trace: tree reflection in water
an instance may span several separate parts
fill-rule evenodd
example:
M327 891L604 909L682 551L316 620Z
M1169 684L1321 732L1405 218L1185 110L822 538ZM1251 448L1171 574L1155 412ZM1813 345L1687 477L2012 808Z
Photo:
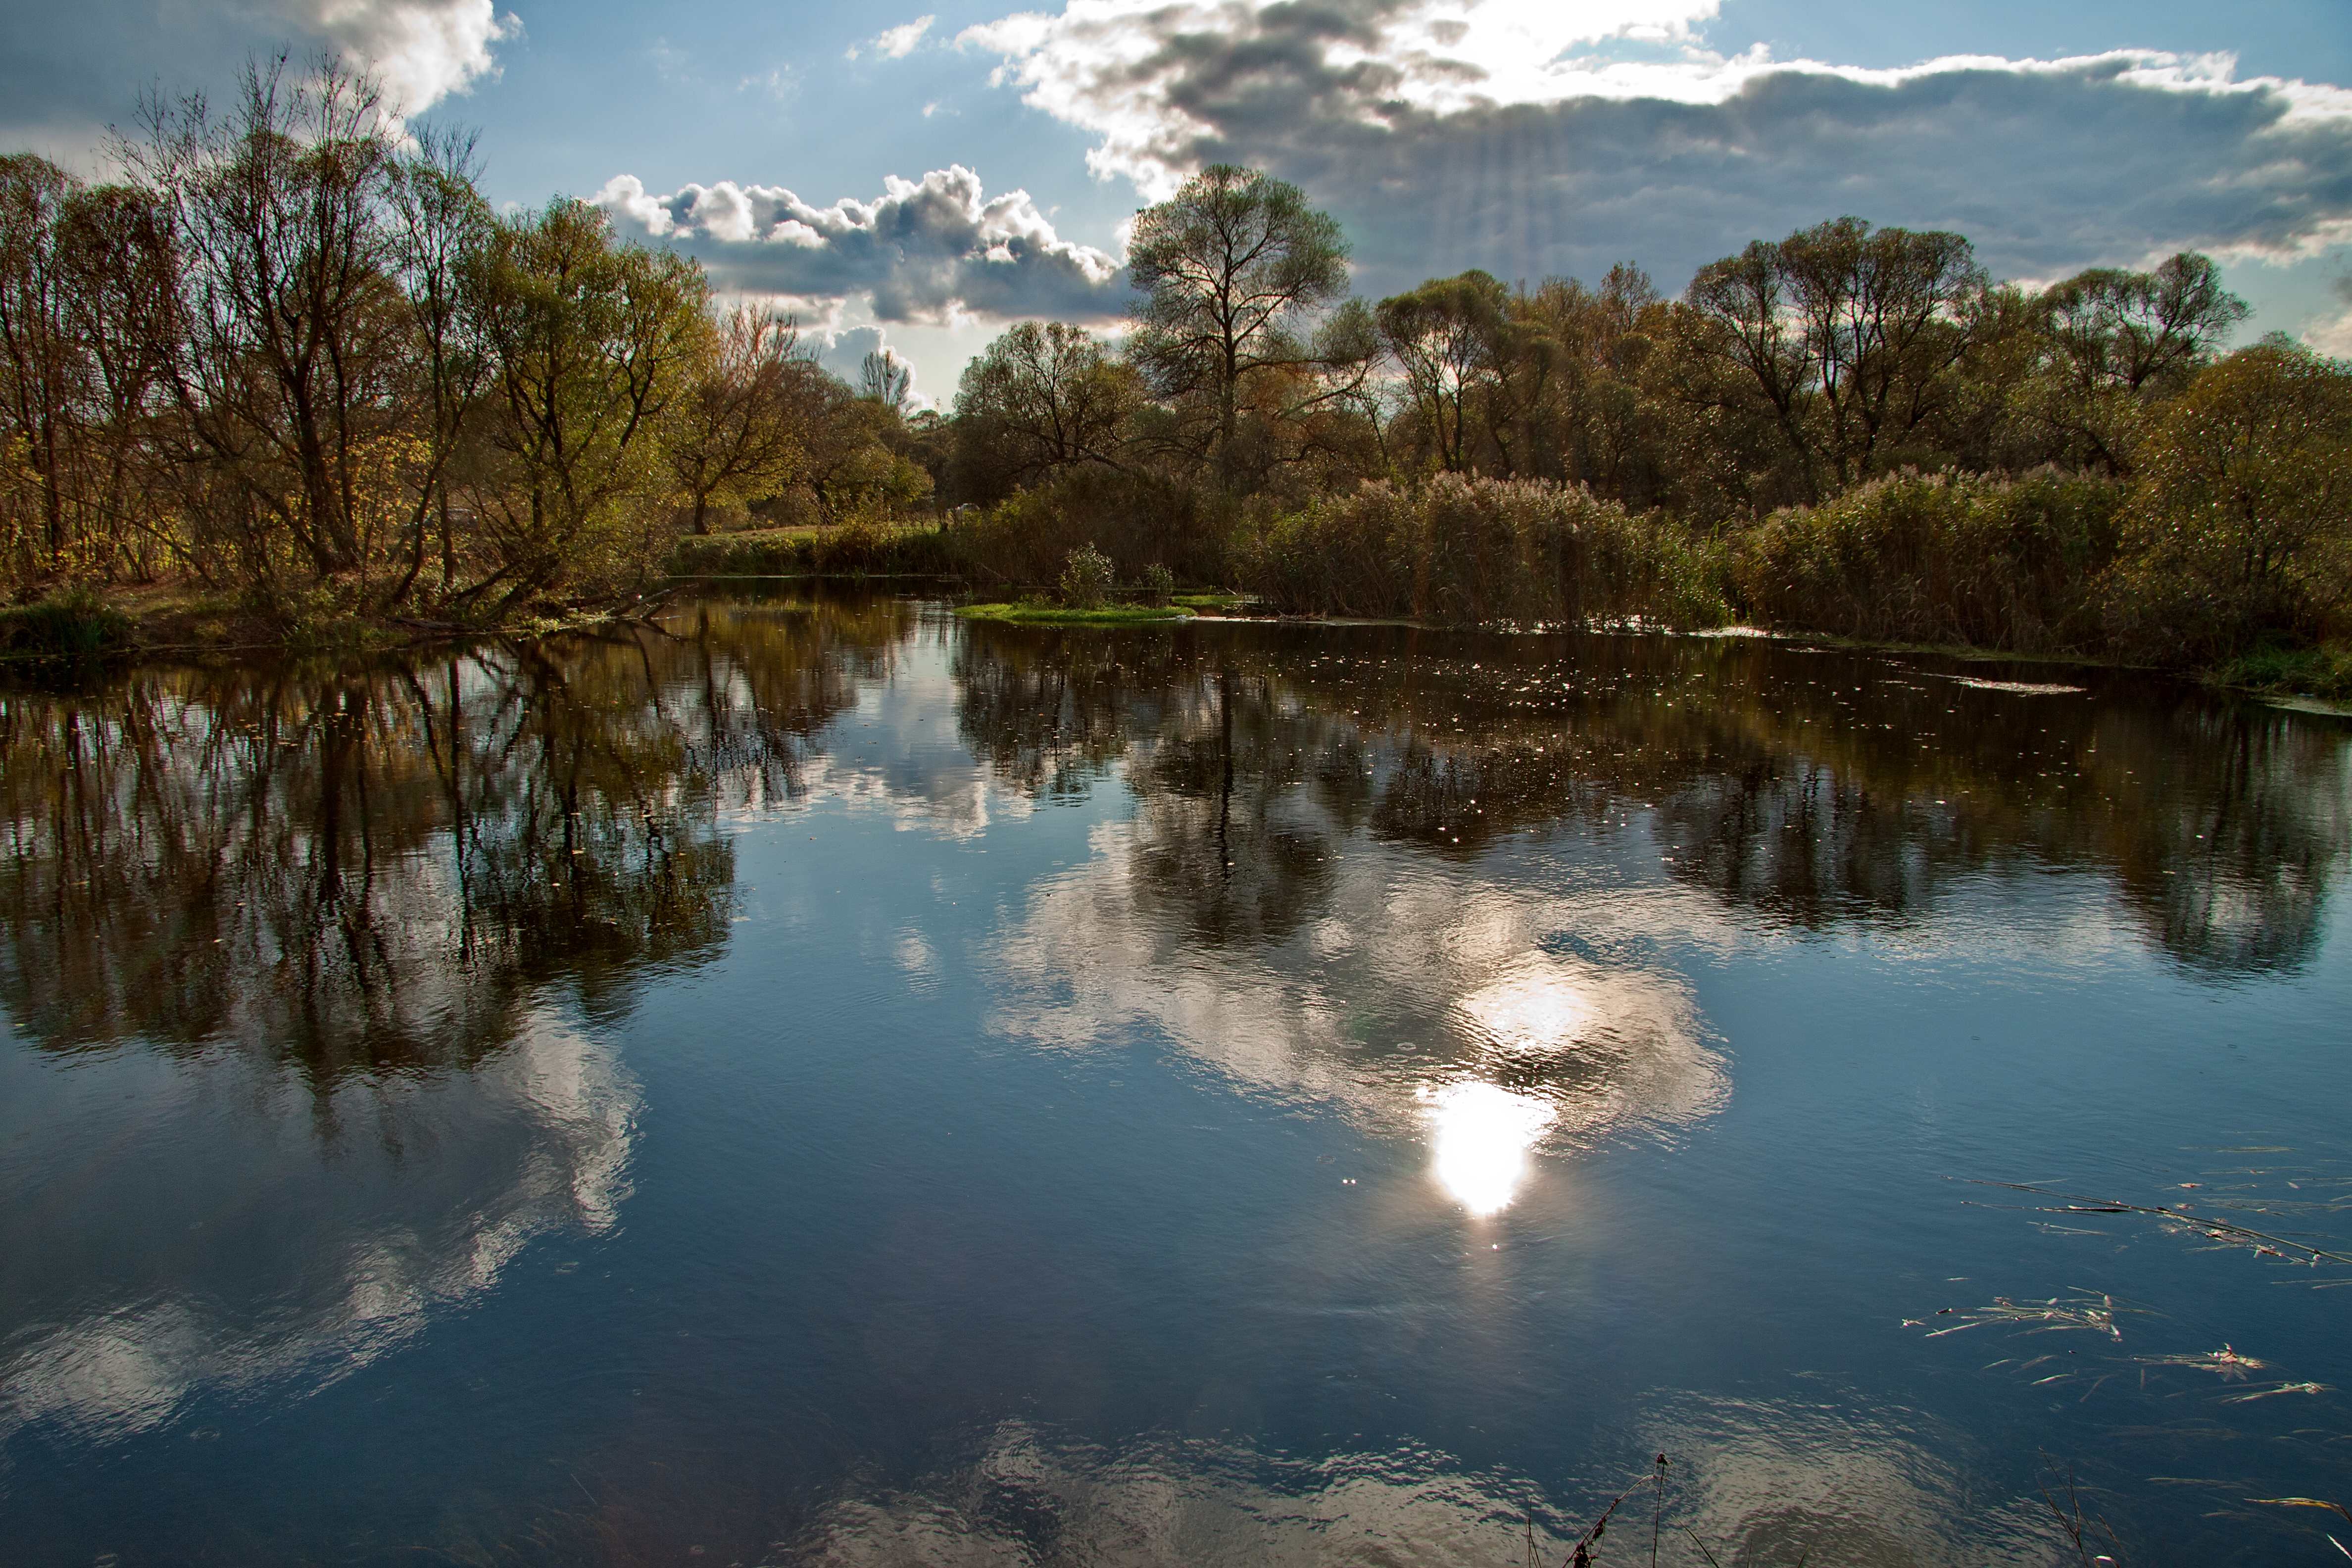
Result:
M2294 968L2313 953L2326 888L2352 847L2352 764L2339 728L2249 702L2110 679L2101 699L2064 687L2033 694L1991 688L1885 656L1817 652L1722 639L1474 637L1391 628L1222 627L1121 637L989 626L972 629L961 658L964 734L1010 787L1081 789L1119 760L1147 822L1145 854L1165 895L1190 909L1202 940L1277 938L1325 906L1333 835L1362 832L1466 863L1498 842L1647 815L1669 875L1743 915L1801 930L1910 921L1971 875L2073 868L2105 876L2138 929L2181 964L2217 975Z
M2316 949L2323 889L2347 850L2346 748L2328 731L2261 709L2170 691L2151 701L1989 689L1878 658L1692 640L1444 637L1409 631L1202 627L1123 637L976 627L961 650L962 733L1009 788L1069 795L1117 773L1133 797L1132 817L1097 828L1091 861L1037 885L995 952L1007 989L995 1026L1020 1038L1072 1049L1148 1027L1248 1093L1338 1107L1376 1132L1426 1140L1435 1187L1475 1216L1514 1202L1533 1151L1633 1129L1666 1136L1722 1106L1730 1079L1665 945L1727 936L1734 923L1796 932L1918 925L1963 899L1969 883L2070 868L2103 875L2135 926L2194 973L2223 976L2300 964ZM1664 861L1664 886L1636 864L1645 853Z
M648 971L699 962L719 951L728 928L734 858L719 815L800 795L809 738L845 707L911 618L888 602L857 610L746 604L700 606L666 626L377 663L363 669L147 668L87 691L12 690L0 705L0 992L21 1035L60 1050L134 1037L174 1049L231 1040L299 1064L323 1086L345 1072L471 1065L511 1037L525 997L560 981L591 1018L618 1010Z

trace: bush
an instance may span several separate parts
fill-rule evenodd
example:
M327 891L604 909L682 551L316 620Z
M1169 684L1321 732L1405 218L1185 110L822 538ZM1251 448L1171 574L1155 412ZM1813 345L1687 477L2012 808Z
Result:
M948 536L938 527L862 514L831 527L793 527L680 538L672 552L667 567L673 576L947 574L955 569Z
M1145 601L1154 607L1164 607L1170 605L1175 590L1176 583L1173 573L1164 564L1154 563L1145 567L1138 581Z
M0 652L15 657L79 661L99 658L125 649L131 641L131 623L121 612L105 604L94 590L80 585L31 605L0 610Z
M2109 621L2119 647L2145 658L2223 660L2271 641L2294 646L2352 634L2352 369L2288 342L2267 341L2204 369L2183 395L2162 408L2144 446L2124 528L2127 561L2110 584Z
M1101 608L1108 600L1116 584L1116 569L1109 557L1090 544L1070 552L1058 581L1058 594L1064 606L1073 609L1089 610Z
M1740 596L1753 616L1767 625L1878 640L1967 644L2026 651L2085 651L2101 641L2101 577L2116 561L2123 490L2105 480L2041 470L2014 480L1901 472L1864 485L1816 507L1783 509L1749 531L1737 548L1734 571Z
M1719 625L1730 616L1722 552L1713 541L1659 515L1636 515L1584 489L1539 480L1506 480L1444 474L1416 492L1382 481L1267 521L1242 548L1244 585L1278 608L1289 612L1375 616L1405 616L1457 623L1486 621L1652 622L1678 626Z
M1214 581L1225 568L1224 532L1214 498L1149 477L1097 468L1070 471L1044 485L1016 493L953 530L959 563L969 574L984 583L1040 585L1055 581L1071 550L1091 545L1109 557L1119 573L1131 575L1158 562L1186 579Z

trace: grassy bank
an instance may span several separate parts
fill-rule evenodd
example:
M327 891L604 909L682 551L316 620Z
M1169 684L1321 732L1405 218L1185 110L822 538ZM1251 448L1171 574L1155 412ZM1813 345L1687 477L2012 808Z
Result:
M14 660L84 662L115 657L131 646L133 628L131 618L120 608L88 589L75 590L27 605L0 609L0 657Z

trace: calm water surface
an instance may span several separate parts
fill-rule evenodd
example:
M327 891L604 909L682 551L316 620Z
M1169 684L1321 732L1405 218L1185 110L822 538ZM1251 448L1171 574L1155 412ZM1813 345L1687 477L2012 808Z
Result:
M1781 1564L2047 1563L2074 1559L2039 1491L2070 1476L2134 1563L2331 1563L2343 1520L2246 1499L2352 1496L2352 1268L2159 1215L2074 1212L2000 1181L2150 1206L2352 1254L2352 726L2147 682L1720 639L1534 638L1225 624L1113 636L966 627L914 601L770 598L691 605L657 629L352 670L146 668L89 689L0 692L0 1562L21 1563L1523 1563L1530 1524L1548 1562L1660 1450L1672 1456L1663 1563ZM1644 1491L1602 1541L1601 1563L1644 1558L1657 1501Z

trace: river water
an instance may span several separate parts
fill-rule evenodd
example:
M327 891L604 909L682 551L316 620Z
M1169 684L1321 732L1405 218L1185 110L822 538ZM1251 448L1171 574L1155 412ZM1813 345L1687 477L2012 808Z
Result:
M966 626L918 600L772 593L685 604L656 627L351 668L150 668L0 699L0 1562L43 1563L1521 1563L1552 1562L1625 1489L1601 1561L1838 1565L2079 1563L2050 1497L2123 1563L2336 1563L2352 1521L2249 1499L2352 1499L2352 1268L2302 1248L2352 1255L2352 725L2137 678L1716 638L1516 637L1234 623L1109 634Z

